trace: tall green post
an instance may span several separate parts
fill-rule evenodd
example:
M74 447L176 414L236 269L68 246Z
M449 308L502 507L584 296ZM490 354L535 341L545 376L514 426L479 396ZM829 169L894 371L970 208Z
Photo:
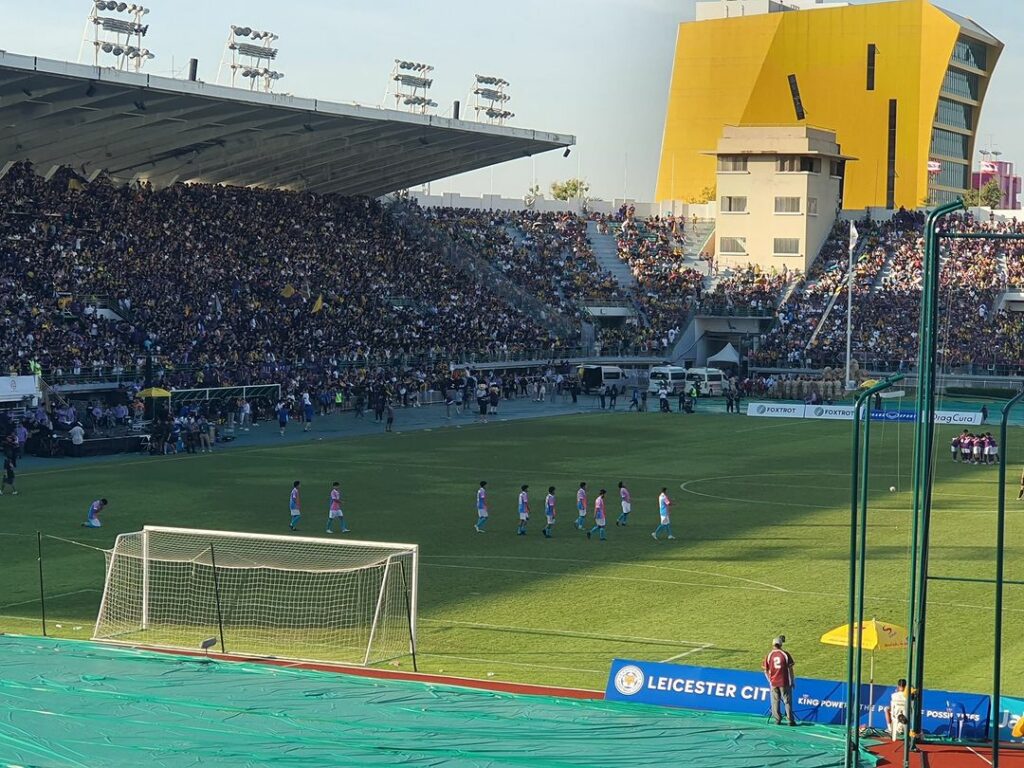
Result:
M1014 405L1024 398L1024 390L1021 390L1003 406L1001 416L999 444L1001 448L999 459L997 517L996 560L994 615L994 645L992 711L993 715L992 732L992 767L998 768L1000 760L999 745L999 722L1001 703L1002 614L1003 610L1006 484L1007 427L1010 413Z
M961 200L938 207L931 212L926 221L921 314L919 328L918 378L913 473L913 508L908 625L909 629L907 678L910 689L910 733L904 743L903 766L909 768L910 753L921 726L920 690L923 677L928 557L931 497L931 473L933 446L935 401L938 291L940 266L937 227L940 220L950 213L964 208Z

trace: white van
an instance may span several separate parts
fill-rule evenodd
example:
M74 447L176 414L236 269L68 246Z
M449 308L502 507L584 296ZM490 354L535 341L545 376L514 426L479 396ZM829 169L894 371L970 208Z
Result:
M690 384L699 383L700 387L700 394L707 396L720 396L727 379L725 374L721 369L713 368L691 368L686 371L686 381Z
M577 371L581 387L584 393L599 391L603 385L622 387L625 382L625 373L619 366L599 365L580 365Z
M678 366L655 366L650 369L648 392L656 394L663 385L671 395L677 394L685 388L686 382L686 369Z

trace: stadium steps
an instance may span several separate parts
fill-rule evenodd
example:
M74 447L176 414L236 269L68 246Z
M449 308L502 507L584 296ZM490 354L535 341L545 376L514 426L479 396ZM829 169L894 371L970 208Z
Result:
M587 236L598 264L603 271L610 273L619 285L631 293L637 289L637 283L628 265L619 256L616 241L613 234L601 234L598 230L596 222L587 221Z

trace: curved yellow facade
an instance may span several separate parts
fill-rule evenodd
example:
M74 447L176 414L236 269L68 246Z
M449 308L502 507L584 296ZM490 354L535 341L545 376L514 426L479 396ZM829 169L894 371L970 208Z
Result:
M810 125L834 130L844 153L859 158L846 167L844 208L894 205L912 208L965 190L969 183L975 131L987 81L1003 46L980 27L934 6L926 0L899 0L892 2L744 16L684 23L679 26L656 195L657 200L694 200L715 183L715 158L705 153L715 147L725 125ZM802 121L796 117L789 77L795 75L805 115ZM873 89L869 90L869 45L875 46ZM942 164L943 174L929 178L929 160ZM895 145L889 128L891 115L895 117ZM963 80L966 95L951 93ZM985 49L974 58L961 52ZM964 114L969 126L954 125ZM889 166L890 157L895 158L894 175ZM939 113L940 95L947 104Z

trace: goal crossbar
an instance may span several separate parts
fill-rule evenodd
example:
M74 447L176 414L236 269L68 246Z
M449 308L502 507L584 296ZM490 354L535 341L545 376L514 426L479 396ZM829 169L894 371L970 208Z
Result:
M387 543L348 539L330 540L316 537L253 533L245 532L244 537L249 540L309 543L320 545L329 545L334 541L350 546L378 549L389 549L405 551L414 551L418 550L418 545L414 544L387 542ZM236 540L240 532L208 529L198 529L147 525L143 527L143 532L154 532L171 533L194 536L228 538Z

